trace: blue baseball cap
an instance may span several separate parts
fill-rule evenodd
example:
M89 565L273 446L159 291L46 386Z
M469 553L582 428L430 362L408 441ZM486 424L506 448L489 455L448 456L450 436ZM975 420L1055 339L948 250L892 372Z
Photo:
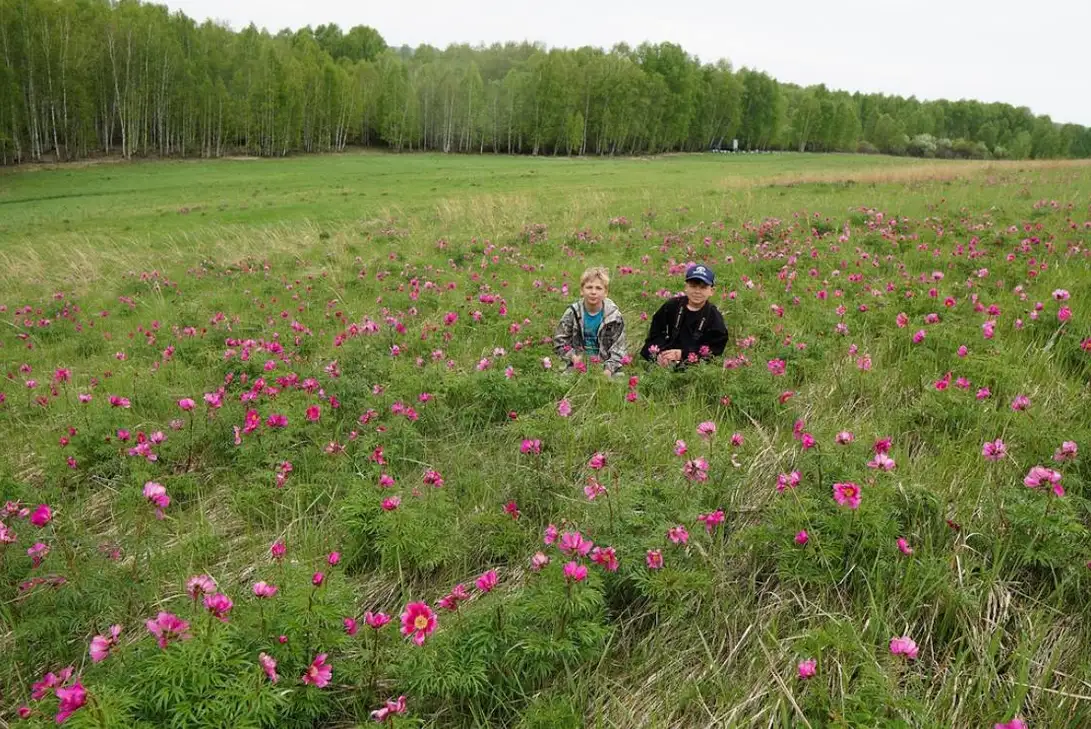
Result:
M689 266L685 273L685 281L695 280L700 281L710 286L714 286L715 282L715 275L712 269L700 264Z

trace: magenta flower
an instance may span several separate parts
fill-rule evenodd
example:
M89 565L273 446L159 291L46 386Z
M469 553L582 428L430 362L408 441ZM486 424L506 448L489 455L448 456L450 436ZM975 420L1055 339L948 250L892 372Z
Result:
M489 570L477 578L476 583L477 588L481 591L487 593L496 587L498 583L498 576L496 570Z
M1059 497L1064 496L1064 490L1060 483L1062 475L1057 471L1040 466L1033 466L1024 479L1024 484L1030 488L1037 488L1041 486L1051 486L1054 493Z
M413 643L421 647L426 639L435 629L437 625L437 616L425 602L409 602L401 616L401 633L405 636L412 636Z
M741 447L744 443L744 438L743 434L737 432L732 434L731 439L731 445L734 447Z
M778 475L776 486L777 493L782 493L787 489L793 489L797 487L801 481L801 473L798 471L794 471L789 474L782 473Z
M261 652L258 659L263 671L272 683L276 684L279 678L276 672L277 663L275 659L263 652Z
M327 560L328 565L333 566L338 565L341 559L341 554L337 551L333 551L328 555Z
M591 560L602 567L609 572L616 572L619 565L614 547L595 547L591 554Z
M774 376L780 376L785 373L786 365L785 360L776 359L767 361L767 370Z
M53 514L52 510L47 504L40 504L30 515L29 520L31 524L38 528L43 528L52 520Z
M288 422L287 417L282 414L275 414L270 414L266 420L266 425L271 428L283 428L287 426Z
M588 467L594 470L602 470L607 464L607 459L605 454L597 451L591 458L588 463Z
M170 641L175 639L183 641L193 637L188 633L189 623L170 613L160 612L155 620L148 620L145 624L147 628L156 638L161 649L166 649Z
M550 558L542 552L537 552L531 557L530 564L530 569L534 572L539 572L550 563Z
M382 501L381 506L384 511L392 511L397 509L400 504L401 499L397 496L387 498Z
M318 571L313 574L312 579L312 585L317 588L321 587L324 583L325 579L325 575L320 571Z
M441 488L444 484L444 480L442 476L438 471L432 470L426 470L422 478L424 485L430 485L436 488Z
M708 471L709 465L707 460L703 458L697 458L686 462L683 466L683 475L687 480L697 482L705 482L708 478Z
M561 400L558 404L557 409L558 415L565 418L569 417L572 411L571 405L567 398Z
M343 623L346 634L350 636L355 636L358 630L357 621L351 617L347 617L343 619Z
M25 551L32 560L32 565L34 569L40 566L43 560L48 554L51 551L49 546L41 542L37 542ZM0 539L0 543L5 540Z
M889 471L894 469L896 465L895 461L885 453L877 453L872 460L867 462L867 467L884 471Z
M701 514L697 516L697 521L704 523L707 532L711 534L717 526L725 520L725 514L722 509L706 514Z
M543 541L546 546L552 545L558 539L558 530L556 526L552 524L549 524L544 531L543 537Z
M89 653L93 663L98 663L104 660L109 654L112 648L117 645L122 626L116 624L111 627L109 635L97 635L93 637L90 643Z
M1053 457L1055 461L1060 462L1074 460L1078 454L1078 448L1076 443L1072 441L1064 441L1059 449L1056 450Z
M669 540L675 544L687 544L689 536L687 531L684 525L678 525L673 527L669 528L667 535Z
M395 700L388 700L384 706L370 713L371 718L378 723L383 723L393 715L398 714L404 714L407 710L406 696L402 695Z
M649 549L646 554L646 563L649 570L657 570L663 568L663 558L660 550L653 549Z
M520 449L522 454L534 454L536 455L541 453L541 441L537 439L523 439Z
M143 492L144 497L156 507L156 519L164 519L164 509L168 507L171 500L164 487L160 484L149 481L144 485Z
M285 556L286 550L286 544L282 541L277 541L272 544L270 548L270 553L275 560L279 561Z
M563 566L563 573L566 581L575 582L581 582L587 578L588 572L587 567L574 561L570 561Z
M591 550L594 545L592 541L585 538L580 532L564 532L561 536L558 545L559 550L566 555L573 555L586 556Z
M925 340L927 333L924 329L919 330L913 335L912 340L914 344L919 344Z
M1027 725L1020 717L1015 717L1007 722L998 723L994 724L994 729L1028 729Z
M330 683L332 675L332 667L327 664L327 653L318 654L301 678L304 684L316 686L318 688L324 688Z
M209 575L198 575L192 577L187 580L185 587L187 593L193 601L200 599L203 595L213 593L216 588L216 583Z
M190 411L194 409L195 405L195 401L190 398L183 398L178 401L178 407L184 411Z
M851 432L847 431L842 431L837 433L835 437L835 443L839 445L846 445L854 441L854 436Z
M833 486L833 495L835 499L840 506L848 506L854 510L859 507L861 499L861 491L859 486L852 482L846 482L844 483L835 483Z
M913 549L909 545L908 541L904 538L898 538L896 543L898 548L903 554L908 555L913 554Z
M908 659L912 660L917 658L919 649L916 643L907 636L891 638L890 645L890 652L894 655L903 655Z
M254 595L259 598L266 599L271 598L277 594L278 588L263 581L259 581L254 584L252 588Z
M809 540L809 536L806 530L802 530L795 536L794 540L797 545L803 545L807 544Z
M984 443L982 447L982 456L989 461L998 461L1003 459L1006 454L1006 447L1002 439L999 438L994 441Z
M385 625L390 622L391 618L383 612L374 613L368 610L364 616L365 621L369 627L375 630L382 628Z
M798 665L798 674L800 679L803 680L810 679L816 675L816 667L817 663L816 659L811 658L806 660L801 661Z
M1031 402L1027 396L1023 395L1018 395L1013 400L1010 407L1014 411L1024 411L1031 406Z
M697 432L699 436L706 440L712 436L717 432L717 427L715 423L710 421L701 422L697 427Z
M55 695L59 701L58 710L55 719L57 724L63 723L77 710L85 705L87 697L86 691L78 679L75 683L67 687L59 687L54 690Z
M321 410L319 406L315 405L312 405L307 408L305 415L306 419L311 422L319 422L321 415Z
M674 455L681 457L685 455L687 451L687 445L685 441L678 439L675 444L674 451Z
M233 602L229 597L222 593L216 593L205 596L204 601L205 606L212 616L225 623L228 622L228 615L233 606Z

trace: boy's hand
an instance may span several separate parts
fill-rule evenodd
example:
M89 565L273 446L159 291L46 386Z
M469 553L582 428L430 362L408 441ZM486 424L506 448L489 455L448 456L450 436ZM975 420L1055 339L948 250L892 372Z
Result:
M657 358L657 363L661 366L666 366L672 363L680 362L682 353L680 349L672 349L670 350L666 350L660 353Z

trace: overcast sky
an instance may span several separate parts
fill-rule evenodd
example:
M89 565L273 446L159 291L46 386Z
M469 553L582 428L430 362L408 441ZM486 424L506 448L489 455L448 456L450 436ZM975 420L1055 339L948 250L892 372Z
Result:
M391 46L538 40L552 47L611 46L618 42L673 41L706 63L725 57L737 68L745 66L766 71L779 80L805 85L825 82L829 88L916 96L920 99L969 98L1026 106L1059 122L1074 122L1091 126L1091 41L1091 0L918 0L914 3L885 0L760 0L736 4L712 0L551 0L540 2L493 0L402 0L371 2L356 0L165 0L168 6L200 21L210 18L225 21L237 30L252 22L271 31L334 22L346 30L356 24L376 28Z

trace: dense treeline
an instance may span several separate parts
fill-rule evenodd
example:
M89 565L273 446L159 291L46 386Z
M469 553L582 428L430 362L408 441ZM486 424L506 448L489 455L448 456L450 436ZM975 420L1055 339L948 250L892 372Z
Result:
M383 146L398 150L527 154L637 154L733 147L752 150L871 151L941 157L1091 157L1091 128L1057 123L1024 107L968 101L921 102L913 98L848 93L780 83L763 73L719 62L705 65L674 44L547 50L534 44L389 49L377 31L361 25L345 32L333 24L270 35L251 26L239 32L130 0L0 0L0 163L70 159L101 155L164 156L278 155L341 150L350 145Z

